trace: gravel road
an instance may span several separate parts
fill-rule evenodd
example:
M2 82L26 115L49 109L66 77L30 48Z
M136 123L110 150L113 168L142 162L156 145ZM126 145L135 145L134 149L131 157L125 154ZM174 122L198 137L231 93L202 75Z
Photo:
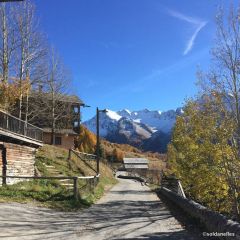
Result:
M0 239L22 240L35 239L73 240L78 239L83 240L106 239L157 239L180 240L192 240L197 238L188 233L170 213L156 195L151 192L149 188L134 180L123 179L119 179L119 183L112 188L107 194L98 201L98 203L83 211L67 213L63 212L58 212L49 209L14 203L10 204L0 203Z

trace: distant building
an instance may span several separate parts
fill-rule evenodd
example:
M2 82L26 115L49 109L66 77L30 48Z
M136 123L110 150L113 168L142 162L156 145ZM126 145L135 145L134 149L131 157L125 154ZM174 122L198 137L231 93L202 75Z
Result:
M142 173L147 171L148 169L148 163L149 163L148 159L144 158L123 158L124 165L124 169L125 167L126 171L131 172L135 172L140 173L140 172Z
M56 98L57 103L54 110L57 116L60 110L62 116L56 121L56 129L72 129L79 134L79 129L81 121L81 107L86 105L79 97L74 95L59 94ZM51 96L49 93L37 92L33 92L30 97L29 102L29 122L39 127L44 128L51 128ZM46 105L50 106L46 108Z
M56 129L54 135L55 139L54 140L56 146L67 149L70 149L74 147L74 140L75 138L78 134L74 131L71 129ZM50 128L43 128L43 142L46 144L51 144L52 133L52 129Z
M125 170L127 171L129 175L133 175L137 174L141 176L146 176L146 175L148 171L148 166L149 162L148 159L144 158L123 158L124 166Z
M62 148L69 149L74 147L74 138L78 135L80 131L81 117L81 113L80 108L85 105L81 99L77 96L73 95L60 94L56 97L57 101L56 107L54 110L57 116L60 111L60 117L56 120L55 124L54 133L52 130L51 111L51 107L46 109L42 108L42 111L39 111L39 114L36 114L36 111L29 111L34 113L30 117L29 115L30 122L38 126L39 127L43 128L43 142L46 144L53 144L57 146ZM50 93L34 92L31 97L31 103L30 108L34 109L36 105L36 109L41 109L41 106L49 102L50 106L51 106L51 97Z

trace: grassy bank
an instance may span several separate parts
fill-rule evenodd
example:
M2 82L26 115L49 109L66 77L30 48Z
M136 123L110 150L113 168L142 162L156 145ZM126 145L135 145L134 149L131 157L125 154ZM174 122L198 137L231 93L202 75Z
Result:
M73 190L71 187L65 186L58 180L47 180L43 179L37 180L25 181L12 185L5 186L0 188L0 202L10 202L33 203L37 205L61 209L64 210L70 210L82 208L89 206L102 196L107 189L117 182L116 181L110 168L105 163L100 163L100 174L99 183L95 182L95 186L89 184L89 180L78 180L79 192L79 201L75 201L73 197ZM39 175L44 176L54 176L58 175L67 176L83 176L96 175L95 168L96 170L96 164L94 161L85 163L73 155L70 161L67 160L68 156L68 151L63 149L47 145L38 150L36 158L36 168Z

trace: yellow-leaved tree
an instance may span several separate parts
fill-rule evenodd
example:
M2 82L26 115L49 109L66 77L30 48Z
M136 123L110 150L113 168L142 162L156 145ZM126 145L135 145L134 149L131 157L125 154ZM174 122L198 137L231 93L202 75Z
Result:
M168 147L168 156L170 173L175 174L182 182L185 190L188 196L209 207L214 210L239 217L239 181L237 178L240 167L236 146L233 141L234 132L236 127L230 111L226 111L222 96L218 94L208 96L203 96L197 101L189 100L184 109L184 114L177 119L171 143Z

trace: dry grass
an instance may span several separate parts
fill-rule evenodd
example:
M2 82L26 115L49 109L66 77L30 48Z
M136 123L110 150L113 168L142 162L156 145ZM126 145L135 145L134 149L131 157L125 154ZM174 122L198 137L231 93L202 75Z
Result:
M100 163L100 172L101 174L100 179L94 189L89 185L89 180L83 180L81 179L78 181L80 198L77 202L73 197L73 190L70 190L60 184L60 182L56 180L40 180L24 181L13 185L0 188L0 202L24 202L33 203L37 205L55 208L63 210L73 210L89 206L102 196L104 194L104 190L117 182L110 168L105 163ZM46 165L51 165L60 174L66 176L89 176L96 175L95 168L96 170L96 163L90 162L87 164L76 157L72 157L71 161L68 160L68 151L60 148L48 145L44 145L38 152L36 158L36 166L40 175L43 176L54 176L54 174L49 171Z

